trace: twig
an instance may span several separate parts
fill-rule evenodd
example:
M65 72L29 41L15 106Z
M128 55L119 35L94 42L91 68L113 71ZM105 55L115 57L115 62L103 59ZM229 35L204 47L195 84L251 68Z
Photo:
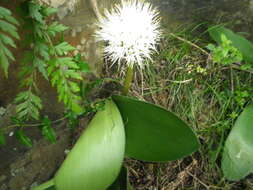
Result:
M203 53L208 56L208 57L212 59L211 55L205 50L194 43L190 41L176 35L172 33L170 33L168 34L179 40L189 44L190 45L198 49ZM245 70L241 69L238 65L233 64L229 65L234 69L246 72L253 73L253 70Z
M25 127L37 127L42 125L44 123L37 123L35 124L23 124L20 126ZM10 125L6 127L2 128L2 130L7 130L13 128L18 127L21 125L19 124L12 124L14 125ZM53 125L55 123L57 123L66 119L68 117L63 117L54 121L52 121Z
M238 65L232 64L231 63L231 67L234 69L246 72L253 74L253 70L247 70L241 69Z
M189 171L186 171L186 173L187 173L191 176L201 184L208 190L211 188L203 182Z
M231 82L231 91L233 95L234 92L234 85L233 74L233 70L231 66L230 68L230 74L231 80L230 78Z
M95 14L98 19L102 19L102 16L100 12L97 4L97 0L90 0L91 5L93 10Z
M210 55L208 52L194 43L190 41L176 35L172 33L170 33L168 34L179 40L189 44L190 45L198 49L203 53L208 56Z

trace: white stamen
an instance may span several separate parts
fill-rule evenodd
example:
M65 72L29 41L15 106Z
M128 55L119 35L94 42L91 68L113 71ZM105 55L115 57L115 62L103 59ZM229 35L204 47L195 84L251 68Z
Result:
M100 29L96 33L98 40L105 41L109 43L105 48L105 53L112 61L114 63L116 62L120 64L122 60L126 61L127 65L133 67L134 64L138 64L139 68L143 68L145 59L151 59L151 53L156 50L155 46L159 40L161 35L160 29L160 19L157 10L150 5L150 3L134 0L122 0L120 4L115 6L113 10L109 11L105 10L105 16L100 20L98 25Z

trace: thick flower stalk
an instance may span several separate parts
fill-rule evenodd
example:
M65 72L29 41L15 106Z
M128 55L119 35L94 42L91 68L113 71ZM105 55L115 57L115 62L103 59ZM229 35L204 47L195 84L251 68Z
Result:
M127 63L129 75L132 75L132 70L134 65L136 65L141 69L144 67L145 59L151 59L151 53L156 50L156 45L160 38L160 21L159 12L148 3L143 1L133 0L122 0L120 4L116 5L111 11L106 10L104 14L105 16L99 19L99 29L96 33L98 40L104 41L108 42L105 48L105 56L111 60L113 64L116 63L120 64ZM127 77L131 79L131 77Z

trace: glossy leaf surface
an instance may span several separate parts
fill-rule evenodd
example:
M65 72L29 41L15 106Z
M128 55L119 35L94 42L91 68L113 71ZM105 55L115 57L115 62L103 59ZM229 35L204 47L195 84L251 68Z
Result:
M122 96L112 96L117 105L120 111L123 118L126 132L126 156L134 158L139 160L150 161L167 161L179 159L192 153L198 149L199 145L197 138L193 131L180 119L172 113L162 108L152 104Z
M83 189L92 190L102 190L108 188L114 181L117 177L120 171L124 156L125 142L125 136L123 122L119 110L113 101L107 99L104 109L100 111L98 111L71 151L55 176L55 186L57 190L85 190Z
M253 104L252 106L247 107L238 118L227 139L225 144L222 161L222 169L224 174L227 179L235 181L239 180L243 178L252 172L253 172Z

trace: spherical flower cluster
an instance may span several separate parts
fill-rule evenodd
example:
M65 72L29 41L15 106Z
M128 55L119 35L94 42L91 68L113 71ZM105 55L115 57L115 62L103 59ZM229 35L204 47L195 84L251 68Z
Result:
M150 5L152 4L139 0L122 0L120 4L116 5L111 11L106 10L104 17L99 19L99 29L96 33L98 40L102 40L108 43L105 48L105 55L111 59L114 64L116 62L121 63L122 60L124 60L128 66L133 67L134 64L138 64L138 66L142 69L145 59L150 59L151 52L156 50L156 45L160 38L160 19L159 14L157 10Z

